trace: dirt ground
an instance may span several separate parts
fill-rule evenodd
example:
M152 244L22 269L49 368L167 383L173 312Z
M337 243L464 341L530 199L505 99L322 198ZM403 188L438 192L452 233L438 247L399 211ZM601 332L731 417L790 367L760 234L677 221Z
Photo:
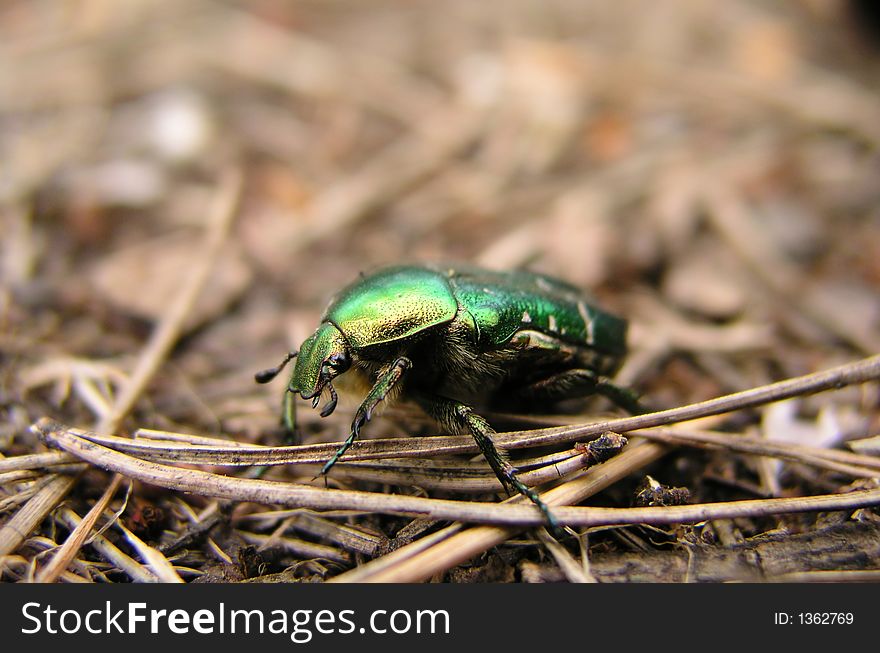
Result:
M80 0L76 2L5 2L0 8L0 572L3 581L122 582L161 581L710 582L734 580L880 580L880 385L880 219L880 18L870 2L764 2L513 0L503 2L359 0L210 2ZM588 427L627 415L601 397L543 406L540 415L484 414L513 444L512 461L559 505L572 505L570 536L556 541L499 503L506 497L467 436L442 439L438 425L408 402L391 405L364 428L362 442L324 480L314 478L348 430L363 391L340 389L340 407L326 420L299 401L300 445L289 449L278 420L286 376L262 386L253 379L312 334L331 295L359 276L387 263L439 261L544 272L586 289L600 306L629 319L629 353L615 381L636 391L651 410L669 410L795 378L773 396L739 395L723 408L667 420ZM629 443L606 463L590 459L581 445L609 430L628 435Z

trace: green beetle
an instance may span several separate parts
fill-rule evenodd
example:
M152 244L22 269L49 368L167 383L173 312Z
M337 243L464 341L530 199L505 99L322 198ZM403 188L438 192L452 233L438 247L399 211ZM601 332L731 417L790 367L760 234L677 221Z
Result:
M362 277L334 296L324 313L319 328L276 367L256 374L256 380L264 384L276 376L292 358L297 357L284 399L283 422L291 432L295 424L295 393L317 406L325 390L330 397L320 416L330 415L336 407L337 395L332 383L339 374L356 371L372 386L355 415L349 436L320 472L325 475L355 441L362 426L369 420L378 404L394 394L413 400L449 431L469 431L507 492L516 491L530 498L543 512L550 526L557 525L547 506L518 479L514 468L492 442L493 428L471 408L474 403L520 409L599 392L632 413L643 412L632 393L611 383L607 377L618 368L625 351L626 321L596 307L578 288L557 279L525 271L499 272L470 267L393 266Z

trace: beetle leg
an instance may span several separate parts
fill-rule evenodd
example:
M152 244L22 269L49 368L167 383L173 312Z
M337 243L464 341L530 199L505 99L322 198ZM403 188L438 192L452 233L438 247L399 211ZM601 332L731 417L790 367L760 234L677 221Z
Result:
M636 393L628 388L616 385L609 380L603 377L598 377L598 382L596 386L596 392L604 396L618 406L633 415L638 415L647 413L652 411L640 402Z
M439 396L422 396L417 397L419 402L426 412L446 427L454 431L469 430L480 450L497 477L510 495L516 492L528 498L540 509L551 531L557 538L562 536L564 532L548 507L533 489L525 485L516 475L516 470L510 463L505 453L496 448L491 436L495 432L484 418L473 412L473 409L462 402Z
M295 432L296 416L296 408L293 393L287 390L282 399L281 424L285 432L285 444L296 444L299 442ZM255 382L262 384L269 383L282 371L287 364L297 356L298 352L294 350L288 353L281 362L276 367L260 371L255 374Z
M296 409L295 394L289 390L284 393L282 401L282 418L281 422L285 432L285 443L290 444L299 444L299 439L297 436L295 428L296 424Z
M358 409L352 422L350 435L327 463L322 468L320 475L326 475L341 457L351 446L357 438L361 427L370 420L377 405L387 397L403 376L406 371L411 368L412 362L407 358L402 356L397 358L391 366L380 373L372 388Z
M635 393L612 382L606 377L596 374L593 370L577 368L565 371L516 389L513 393L515 397L531 400L544 401L560 401L566 399L587 396L591 394L600 394L633 415L649 412L639 401Z

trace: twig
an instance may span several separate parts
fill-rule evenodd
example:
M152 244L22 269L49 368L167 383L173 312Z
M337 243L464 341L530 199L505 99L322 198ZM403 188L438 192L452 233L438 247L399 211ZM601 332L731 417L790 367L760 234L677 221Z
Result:
M484 526L463 530L460 523L428 537L332 579L329 582L414 582L428 578L505 541L520 529ZM609 517L604 523L609 525L618 518L617 524L630 523L686 523L712 519L767 515L796 511L851 509L866 500L876 506L880 501L880 490L870 490L854 495L829 495L799 499L773 499L696 505L667 508L604 509L598 508L554 508L554 514L563 522L571 512L582 511L593 514L592 526L598 526L602 513ZM615 463L636 467L623 460L642 448L645 454L656 452L652 443L625 452L611 461L588 471L582 481L569 483L556 489L588 495L586 488L575 488L576 484L594 482L593 493L616 481L618 477L602 478ZM555 497L551 497L552 490L541 497L550 505L556 505Z
M586 573L582 565L578 564L569 552L543 528L538 529L538 536L542 543L548 550L553 557L568 582L575 583L593 583L597 580Z
M440 506L442 502L414 497L394 497L391 503L367 493L350 493L344 497L341 491L322 491L300 486L260 485L267 482L230 479L193 470L169 479L170 468L125 457L92 443L87 443L56 425L44 421L36 426L46 438L96 464L118 471L124 469L127 475L171 487L239 500L245 499L273 503L292 501L298 506L309 506L319 509L376 509L380 503L382 510L439 518L488 521L481 505L462 502L447 502L453 505ZM533 430L527 440L510 442L512 436L521 438L524 434L499 434L498 441L509 446L529 446L535 444L548 444L580 438L610 430L621 432L714 414L783 398L877 378L880 367L880 355L823 372L780 382L681 408L578 427ZM568 483L547 493L554 497L572 484ZM664 449L657 447L654 456L659 456Z
M500 448L518 448L524 446L539 446L569 442L610 431L618 433L625 433L638 429L665 425L753 407L772 402L880 379L880 354L826 370L789 379L678 408L573 427L560 427L493 436ZM521 436L526 434L530 436L524 441Z
M872 455L876 456L880 455L880 435L876 435L874 436L855 440L851 440L846 443L850 448L859 453L865 455Z
M648 439L669 444L729 450L795 461L843 473L857 477L871 477L880 476L880 457L861 455L843 451L802 445L753 437L724 433L693 431L671 428L638 429L630 434Z
M497 505L464 501L439 500L420 497L318 488L299 484L230 477L192 469L181 469L133 458L77 437L69 431L57 426L43 432L47 443L64 449L99 467L120 473L129 478L180 491L225 499L311 508L319 510L351 509L443 519L458 519L491 523L532 525L541 522L541 515L530 505ZM584 515L572 514L572 523L579 524ZM550 491L548 495L556 496L565 485ZM633 449L648 449L654 445L646 444ZM492 513L497 508L502 508L503 515Z
M122 551L103 536L99 535L91 540L90 545L106 559L125 573L136 582L156 582L157 577L142 565ZM74 529L83 519L68 507L60 512L59 517L69 528Z
M343 564L351 564L351 557L346 553L342 552L335 548L328 546L309 542L295 538L287 537L276 537L252 533L245 531L237 531L249 543L257 545L262 549L277 547L297 556L305 558L321 558Z
M328 582L417 582L430 577L504 542L522 529L493 526L480 526L466 529L463 523L457 523L413 542L390 553L332 579ZM580 476L546 492L541 497L547 504L553 506L577 503L608 487L622 478L660 458L668 449L655 443L641 443L627 448L619 455L605 463L588 469ZM507 502L519 501L516 497Z
M672 424L743 409L789 398L880 379L880 354L827 370L785 380L686 406L640 415L578 425L545 428L494 434L493 439L499 449L514 449L570 443L609 432L622 433ZM286 447L262 447L251 445L228 445L222 446L200 445L189 446L133 441L112 436L101 436L84 430L68 429L79 436L116 449L159 461L227 465L258 465L323 463L339 446L335 443ZM427 438L403 438L356 442L346 455L346 460L353 461L392 457L419 457L445 454L478 453L472 438L456 436L434 436ZM40 431L54 428L49 421L41 420L35 427Z
M123 526L121 522L117 522L116 525L123 533L128 541L140 555L143 560L156 575L160 582L171 583L182 583L184 582L175 570L171 563L161 552L147 544L128 529Z
M218 524L224 521L227 517L222 511L215 511L210 514L199 519L193 515L191 521L191 525L181 534L172 541L159 545L158 549L165 555L169 555L177 551L182 548L189 546L207 534Z
M384 538L363 531L358 529L329 521L307 511L301 511L293 517L290 523L291 528L325 540L338 544L346 550L372 557Z
M8 555L16 550L23 543L25 539L39 524L75 484L76 478L72 476L62 475L55 475L49 482L20 509L14 515L0 530L0 556Z
M110 412L99 421L97 430L101 432L112 432L116 430L131 410L151 379L159 369L180 336L184 323L194 303L209 277L236 213L242 189L242 173L235 168L226 171L220 182L220 187L208 219L205 250L154 332L141 355L131 377L114 403ZM53 582L75 556L99 517L103 513L122 481L122 477L116 475L104 493L73 531L53 558L38 574L36 582Z
M123 478L117 475L112 480L108 487L96 503L91 508L84 519L79 522L48 564L44 566L36 576L35 582L42 583L50 583L55 581L62 571L66 570L77 554L95 523L99 515L103 513Z
M49 467L58 464L70 463L74 459L68 454L60 452L42 452L44 453L29 454L0 459L0 473L12 471L40 469Z

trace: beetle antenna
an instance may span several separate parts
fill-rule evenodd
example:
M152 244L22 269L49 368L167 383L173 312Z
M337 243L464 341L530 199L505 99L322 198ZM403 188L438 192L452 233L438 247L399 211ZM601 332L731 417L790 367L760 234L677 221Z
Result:
M257 383L265 384L274 379L292 359L296 357L298 353L297 351L290 351L285 357L280 364L273 368L263 370L255 374L255 379Z
M328 416L333 413L337 405L338 397L336 392L331 383L328 382L327 385L331 396L331 400L327 403L319 415L323 418Z

